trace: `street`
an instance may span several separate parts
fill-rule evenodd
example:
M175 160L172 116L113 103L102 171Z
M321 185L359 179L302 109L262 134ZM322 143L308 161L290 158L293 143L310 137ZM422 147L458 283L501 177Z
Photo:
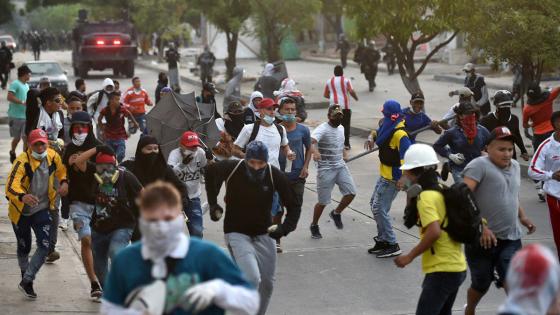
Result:
M349 167L358 189L357 197L343 214L344 230L337 230L327 214L341 197L337 189L333 195L334 202L326 208L320 223L323 239L319 240L311 239L309 229L313 207L317 199L315 188L316 169L312 166L307 180L301 217L297 230L281 241L285 253L279 254L275 288L268 314L274 315L289 314L414 314L421 289L422 276L419 257L404 269L398 269L391 259L378 259L366 252L371 247L376 230L369 204L373 187L379 175L379 161L375 153L350 163ZM2 199L0 217L0 272L3 276L0 286L0 302L3 314L61 314L96 313L99 305L88 301L89 285L81 263L76 234L70 230L59 234L59 250L62 256L55 264L44 266L39 273L36 283L37 301L27 303L17 290L20 275L17 265L15 240L7 215L6 199ZM405 91L398 75L390 76L380 72L378 76L378 87L372 95L367 92L367 84L356 68L347 68L361 99L354 111L355 125L365 129L376 125L383 100L394 97L405 107L410 96ZM533 182L522 176L521 204L538 228L536 233L523 239L525 243L538 242L555 249L546 204L538 201ZM332 66L324 64L303 65L307 62L288 62L289 72L300 84L298 88L308 95L308 101L321 98L322 88L332 72ZM421 83L426 95L426 112L440 119L455 100L448 97L447 92L459 85L433 81L424 75ZM391 212L398 241L405 253L418 242L418 229L407 230L402 223L405 195L400 193L394 203ZM0 183L3 187L10 166L8 161L9 141L7 125L0 125ZM479 305L477 314L494 314L506 295L493 287ZM222 222L214 223L206 214L204 237L224 247ZM134 74L142 79L143 86L153 98L158 72L138 65ZM69 89L74 89L67 52L46 52L43 58L59 60L68 72ZM100 88L104 77L112 77L112 72L92 72L86 82L88 93ZM470 281L468 277L461 287L454 308L454 314L461 314ZM326 119L326 109L309 109L310 125L315 126ZM138 134L127 140L126 159L134 156ZM351 156L360 153L365 139L353 136ZM252 73L258 70L258 61L245 60L238 62ZM0 91L0 116L5 116L7 107L6 91ZM198 94L201 88L182 81L183 92L194 91ZM132 85L128 78L119 78L122 92ZM432 143L436 138L433 133L428 132L418 139ZM16 53L17 62L31 58L27 52L23 57ZM223 99L219 96L217 102L220 112ZM512 109L519 115L519 109Z

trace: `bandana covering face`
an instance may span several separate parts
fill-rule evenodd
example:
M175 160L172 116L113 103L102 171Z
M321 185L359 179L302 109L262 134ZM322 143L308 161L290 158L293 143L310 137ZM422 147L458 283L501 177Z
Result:
M477 123L476 116L473 112L473 114L466 115L461 118L461 126L469 144L472 144L477 135Z

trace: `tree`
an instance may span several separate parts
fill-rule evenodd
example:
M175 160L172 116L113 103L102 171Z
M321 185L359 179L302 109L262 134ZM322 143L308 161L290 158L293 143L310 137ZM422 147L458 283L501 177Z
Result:
M356 20L358 31L362 38L373 38L379 35L384 35L388 42L393 45L400 76L405 86L411 94L421 90L418 78L434 55L456 37L457 33L456 19L462 15L469 15L472 8L471 1L461 0L394 0L390 1L380 0L355 0L347 3L347 13ZM414 61L416 49L447 33L451 33L445 39L436 44L422 61L417 69Z
M227 41L227 47L228 55L225 61L226 67L226 81L232 77L234 69L236 65L236 56L239 34L245 22L249 17L251 13L251 9L249 0L191 0L190 3L201 12L212 24L225 33Z
M0 0L0 24L3 24L8 22L11 21L12 17L12 12L14 8L14 7L10 2L9 0Z
M265 47L264 51L268 62L275 62L281 60L280 45L282 41L291 31L295 32L313 25L313 16L321 9L321 0L286 0L282 1L272 0L251 0L252 9L258 35L261 39L261 44Z
M62 5L56 5L44 7L40 7L28 13L27 18L32 29L41 30L45 29L51 32L71 31L75 25L79 10L83 8L81 4L66 5L60 4Z
M521 65L522 73L521 92L523 96L529 83L533 81L540 82L543 70L559 65L560 31L557 26L560 21L560 2L556 0L543 0L539 1L523 0L508 0L496 1L474 0L472 6L475 10L469 18L461 21L462 27L465 31L467 44L469 49L482 49L482 56L493 59L499 62L503 61L513 65Z

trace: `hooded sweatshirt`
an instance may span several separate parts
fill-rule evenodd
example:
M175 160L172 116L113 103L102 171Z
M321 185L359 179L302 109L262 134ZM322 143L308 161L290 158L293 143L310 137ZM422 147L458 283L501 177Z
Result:
M401 111L400 104L394 100L387 100L383 106L383 113L384 117L378 132L376 143L379 147L389 141L388 145L390 149L399 151L400 163L402 165L404 161L404 154L411 144L409 137L405 130L404 117ZM399 180L402 174L399 166L391 166L380 163L380 174L384 179L395 181ZM401 130L395 130L396 129L403 129Z
M94 121L97 121L100 111L107 106L108 102L108 92L104 89L108 86L112 86L114 90L114 81L109 78L105 78L102 84L103 89L99 91L92 94L88 100L87 104L88 112L93 117ZM101 97L101 100L98 98Z
M244 123L247 124L251 124L255 122L258 118L259 115L256 107L254 106L253 101L255 98L259 98L263 99L264 97L262 93L258 91L254 91L251 95L248 107L245 109L244 116Z

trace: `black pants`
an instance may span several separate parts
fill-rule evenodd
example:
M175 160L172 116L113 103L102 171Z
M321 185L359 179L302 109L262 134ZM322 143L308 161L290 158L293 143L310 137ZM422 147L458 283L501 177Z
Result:
M343 114L342 125L344 128L344 136L345 140L344 145L348 147L350 146L349 138L350 138L351 118L352 111L349 109L342 109Z
M344 51L345 52L341 51L340 56L341 61L341 65L344 69L346 67L347 63L347 58L348 52Z
M8 82L9 76L9 70L5 71L0 71L0 76L1 88L4 89L6 88ZM5 66L0 66L0 70L3 67Z
M535 153L542 142L543 142L551 136L553 132L552 131L544 134L534 134L533 136L532 143L534 151Z
M64 196L66 197L61 197L61 215L63 219L69 219L70 202L68 196Z

